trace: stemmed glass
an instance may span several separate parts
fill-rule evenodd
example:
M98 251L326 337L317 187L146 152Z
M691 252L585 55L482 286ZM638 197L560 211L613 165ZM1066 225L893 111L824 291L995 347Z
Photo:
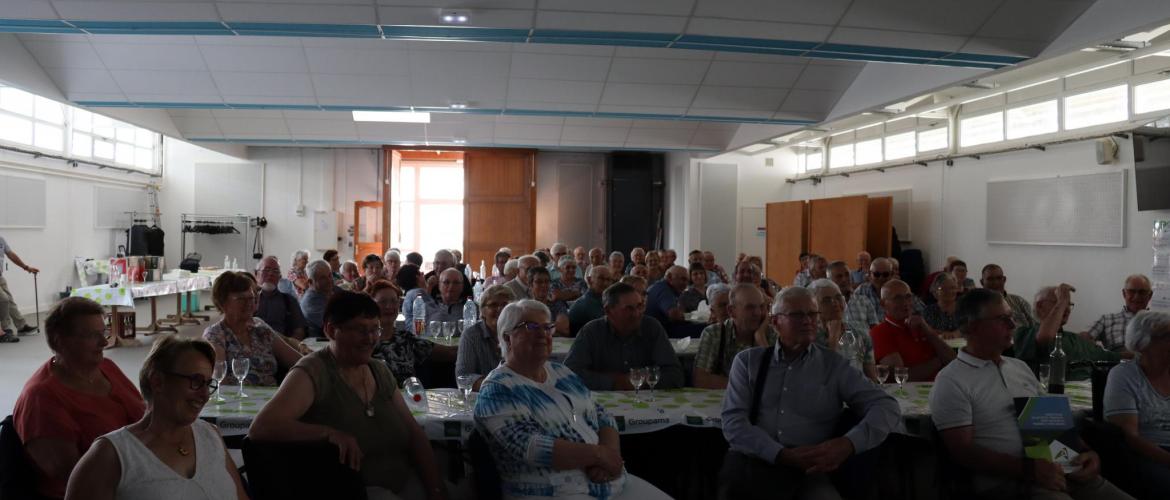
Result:
M442 328L442 323L436 320L437 321L431 321L428 323L426 335L431 338L436 339L441 338Z
M1038 371L1037 376L1042 389L1041 393L1047 394L1048 390L1048 384L1049 378L1051 374L1051 365L1046 363L1038 365Z
M479 378L479 374L466 374L457 376L457 385L461 392L463 405L466 408L470 407L469 400L475 381Z
M661 373L659 366L651 366L646 368L646 383L650 386L651 392L650 401L655 402L655 394L654 392L656 384L659 382Z
M876 369L879 386L883 386L885 383L889 375L889 365L881 364L877 364Z
M909 367L894 367L894 374L895 380L898 385L898 394L905 396L904 384L909 378Z
M222 403L226 401L226 399L222 397L221 389L223 380L227 374L227 362L222 360L214 363L212 378L217 382L217 387L215 393L215 400Z
M444 340L444 345L450 345L452 339L455 333L457 323L454 321L447 321L442 324L442 336Z
M639 391L647 377L647 370L644 368L631 368L629 372L629 379L631 384L635 389L635 394L634 396L635 402L641 402L639 396Z
M231 364L232 375L239 381L239 389L238 396L241 398L245 398L249 396L244 391L244 385L245 379L250 369L250 359L246 357L233 358Z

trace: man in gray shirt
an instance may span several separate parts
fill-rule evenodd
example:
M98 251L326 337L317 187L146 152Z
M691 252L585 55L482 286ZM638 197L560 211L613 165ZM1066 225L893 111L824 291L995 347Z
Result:
M645 305L644 297L633 287L624 283L617 283L606 289L603 295L604 317L590 321L579 331L564 363L580 376L591 390L635 390L629 381L629 369L651 366L659 366L661 374L657 389L667 389L683 387L684 381L681 365L660 323L656 320L644 315Z
M841 498L826 473L836 470L849 458L879 446L891 432L901 427L901 415L897 401L865 378L861 371L849 369L849 362L836 353L815 345L819 309L811 291L802 287L789 287L778 295L772 309L777 341L774 347L757 347L738 353L733 362L722 408L722 430L730 447L720 474L719 498L797 498ZM843 403L861 420L842 436L835 435L843 414Z
M324 260L317 260L308 264L306 269L309 280L309 286L301 298L300 307L307 326L307 336L320 338L325 336L323 329L323 317L326 304L334 289L332 270L328 262Z
M451 322L463 319L463 310L466 300L463 296L464 276L456 267L450 267L440 273L438 285L439 295L437 300L427 294L423 296L426 307L425 318L428 324L433 321L444 322ZM418 336L423 334L419 331Z
M256 273L256 278L261 290L257 303L256 315L280 334L297 339L304 339L306 324L302 311L290 283L282 278L279 262L274 256L267 256L257 264ZM282 283L289 283L287 290L282 290Z

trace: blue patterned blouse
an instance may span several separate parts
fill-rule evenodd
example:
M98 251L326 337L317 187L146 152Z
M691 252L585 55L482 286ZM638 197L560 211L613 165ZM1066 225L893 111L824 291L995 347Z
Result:
M546 382L538 383L502 365L492 371L483 383L474 408L474 416L478 429L485 436L500 473L505 497L556 497L585 494L602 500L620 494L625 482L625 474L610 483L592 483L583 470L554 470L552 466L554 442L559 439L581 443L598 444L600 428L615 427L614 419L599 405L592 400L590 391L573 371L560 363L548 362L545 367L548 376Z

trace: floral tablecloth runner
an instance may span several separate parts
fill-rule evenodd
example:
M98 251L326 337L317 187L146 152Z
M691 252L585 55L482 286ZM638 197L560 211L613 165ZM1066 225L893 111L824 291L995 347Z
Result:
M192 276L194 277L172 281L161 281L132 284L128 286L120 286L112 287L107 284L73 289L70 295L88 298L104 306L116 306L133 307L133 300L137 298L147 298L202 290L211 288L211 279L205 276Z

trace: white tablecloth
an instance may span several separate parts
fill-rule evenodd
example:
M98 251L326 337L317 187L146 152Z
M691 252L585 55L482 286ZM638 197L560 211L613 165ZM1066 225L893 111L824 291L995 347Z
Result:
M100 285L74 289L70 295L88 298L95 301L104 306L116 306L133 307L133 300L139 298L147 298L181 293L198 291L211 288L212 283L209 277L196 275L186 279L138 283L127 286L120 286Z

